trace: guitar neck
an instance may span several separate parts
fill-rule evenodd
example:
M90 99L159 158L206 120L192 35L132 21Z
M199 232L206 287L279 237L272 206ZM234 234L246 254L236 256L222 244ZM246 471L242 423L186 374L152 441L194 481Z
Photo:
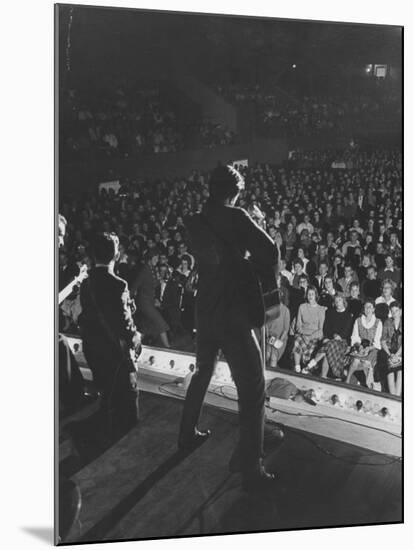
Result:
M75 286L81 283L87 276L87 271L85 270L81 270L81 273L71 282L63 289L59 292L58 297L58 305L60 305L72 292Z
M59 292L58 299L58 304L60 305L72 292L74 288L78 283L78 279L76 279L70 283L63 289Z

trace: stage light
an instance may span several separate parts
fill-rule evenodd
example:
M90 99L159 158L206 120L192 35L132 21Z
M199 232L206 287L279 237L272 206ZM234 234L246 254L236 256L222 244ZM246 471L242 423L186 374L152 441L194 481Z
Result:
M334 405L339 405L339 398L337 394L333 394L331 397L331 403Z
M387 407L383 407L380 412L381 416L385 417L389 416L389 411Z

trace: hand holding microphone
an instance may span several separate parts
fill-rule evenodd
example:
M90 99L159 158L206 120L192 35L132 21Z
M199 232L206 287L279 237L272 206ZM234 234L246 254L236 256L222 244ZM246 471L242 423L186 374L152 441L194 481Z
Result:
M141 338L141 334L138 332L136 332L132 340L132 341L134 352L135 359L137 360L141 354L142 350Z
M251 208L250 213L253 219L263 228L265 227L266 219L265 214L260 210L256 204L252 204L254 205Z

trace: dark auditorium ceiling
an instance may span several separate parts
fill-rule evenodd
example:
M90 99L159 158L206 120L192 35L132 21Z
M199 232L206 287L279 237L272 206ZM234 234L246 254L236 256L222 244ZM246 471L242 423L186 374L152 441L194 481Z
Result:
M216 52L233 62L247 60L253 56L271 57L274 63L292 62L305 64L314 69L319 66L353 66L369 63L385 63L400 67L402 62L402 28L398 27L255 18L174 13L151 12L123 9L112 9L74 6L72 11L71 50L74 65L91 63L95 69L101 62L103 70L110 71L111 64L119 70L120 62L127 66L146 56L154 56L157 51L160 58L167 57L171 51L182 58L192 58L201 64ZM66 6L59 21L60 35L60 56L64 58L68 32L69 11L72 6Z

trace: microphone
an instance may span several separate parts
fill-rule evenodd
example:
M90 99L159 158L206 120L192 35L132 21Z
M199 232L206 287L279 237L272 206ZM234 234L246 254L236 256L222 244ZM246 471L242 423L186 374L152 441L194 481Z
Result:
M250 208L250 214L256 223L263 228L265 228L266 222L266 216L259 208L256 204L252 204L254 205Z

